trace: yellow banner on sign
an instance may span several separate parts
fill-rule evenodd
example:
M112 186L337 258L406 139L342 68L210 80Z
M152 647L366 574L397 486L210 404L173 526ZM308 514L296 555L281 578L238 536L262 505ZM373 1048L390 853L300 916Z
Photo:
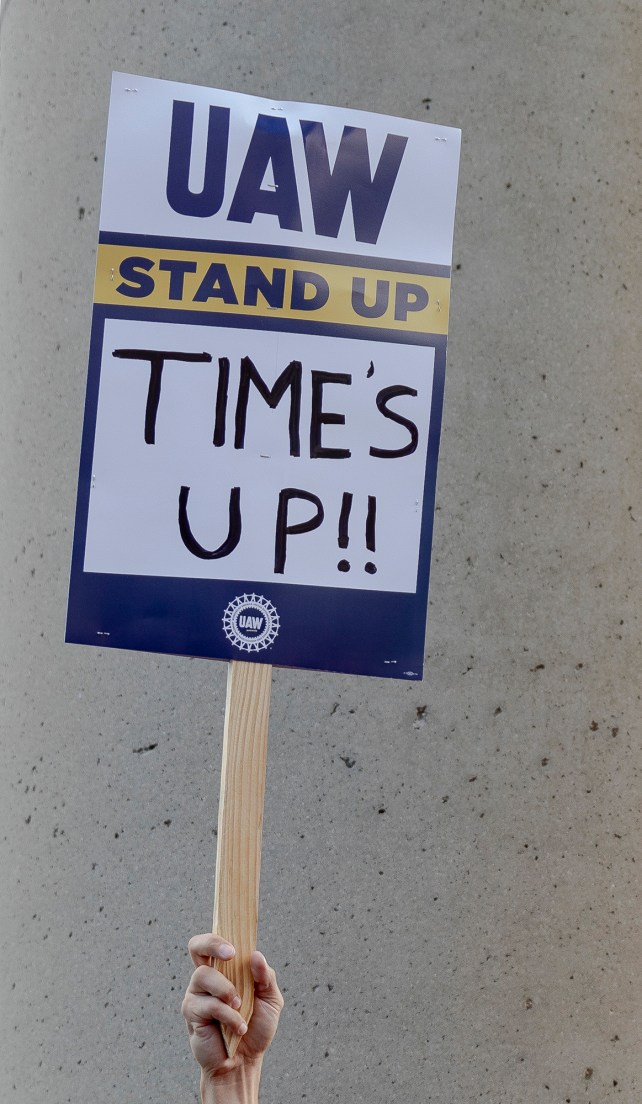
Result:
M450 279L446 277L362 267L346 263L327 263L314 260L191 251L101 244L98 251L95 293L96 304L203 312L243 317L281 318L333 325L346 325L425 334L446 335L448 327Z

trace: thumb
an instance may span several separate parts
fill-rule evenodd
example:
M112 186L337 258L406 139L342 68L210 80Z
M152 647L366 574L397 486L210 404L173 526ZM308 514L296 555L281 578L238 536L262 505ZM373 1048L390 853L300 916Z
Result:
M256 998L272 1005L280 1011L284 1002L277 983L275 971L270 967L262 953L258 951L253 951L250 958L250 966L255 985L255 994Z

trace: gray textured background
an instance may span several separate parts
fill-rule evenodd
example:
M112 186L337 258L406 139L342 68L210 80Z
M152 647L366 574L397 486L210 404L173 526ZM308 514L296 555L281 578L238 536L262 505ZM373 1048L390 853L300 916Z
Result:
M288 1005L264 1075L263 1100L523 1104L638 1102L642 1094L640 876L640 441L638 185L640 6L616 0L429 0L344 2L47 0L4 0L0 41L0 183L2 664L0 1098L10 1104L173 1104L196 1100L197 1077L178 1010L189 971L185 943L211 922L216 817L226 665L65 645L63 638L110 72L114 69L292 99L347 105L459 126L463 133L450 346L439 479L425 681L409 684L289 671L275 671L262 876L261 945L278 970Z

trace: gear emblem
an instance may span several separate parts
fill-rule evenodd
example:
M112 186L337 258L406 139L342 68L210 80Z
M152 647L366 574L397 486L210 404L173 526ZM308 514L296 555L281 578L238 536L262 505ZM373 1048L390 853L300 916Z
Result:
M272 645L278 634L280 626L279 616L273 604L262 596L255 594L244 594L233 599L225 609L222 621L224 631L227 638L233 645L246 652L258 652Z

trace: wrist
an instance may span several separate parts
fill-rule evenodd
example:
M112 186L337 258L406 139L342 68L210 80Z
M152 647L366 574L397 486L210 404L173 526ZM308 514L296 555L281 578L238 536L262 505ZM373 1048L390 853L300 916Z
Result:
M258 1104L260 1076L262 1061L258 1060L255 1064L245 1063L224 1073L212 1073L202 1070L200 1087L201 1093L201 1104Z

